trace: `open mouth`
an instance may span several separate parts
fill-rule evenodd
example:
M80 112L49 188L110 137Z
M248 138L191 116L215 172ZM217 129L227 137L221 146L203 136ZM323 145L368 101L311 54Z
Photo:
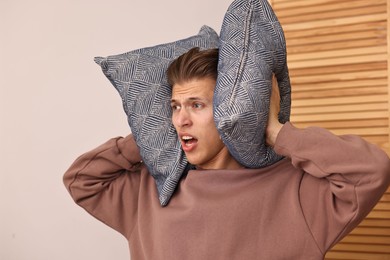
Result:
M187 146L191 146L196 143L197 143L197 139L191 136L182 136L182 138L181 138L183 142L184 145Z
M184 151L185 152L189 152L193 151L196 148L198 141L199 140L191 136L187 135L182 135L181 138L181 142L182 148Z

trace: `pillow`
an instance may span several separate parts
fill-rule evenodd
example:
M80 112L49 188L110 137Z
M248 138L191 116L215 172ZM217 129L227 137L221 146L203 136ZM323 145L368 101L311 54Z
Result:
M214 119L222 139L232 155L237 161L246 167L253 168L265 167L274 163L283 158L276 154L272 148L265 144L265 131L267 124L272 84L272 73L276 74L281 96L281 110L279 114L279 120L283 123L289 120L291 104L290 94L291 90L286 58L286 48L283 30L267 0L235 0L229 7L225 15L221 29L217 84L214 95Z
M218 48L218 35L213 29L207 26L203 26L197 35L173 42L140 49L117 55L105 57L96 57L94 61L101 66L103 72L120 94L125 112L127 114L128 122L145 164L156 181L160 202L164 207L168 203L183 173L190 167L182 149L171 120L172 113L170 104L171 94L171 88L167 81L166 71L171 61L194 47L199 47L203 49Z

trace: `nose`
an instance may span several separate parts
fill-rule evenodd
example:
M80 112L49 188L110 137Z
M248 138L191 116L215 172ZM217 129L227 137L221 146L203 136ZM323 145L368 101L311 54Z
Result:
M184 108L183 108L178 111L176 111L173 115L173 123L176 127L177 128L181 128L191 126L192 124L190 113Z

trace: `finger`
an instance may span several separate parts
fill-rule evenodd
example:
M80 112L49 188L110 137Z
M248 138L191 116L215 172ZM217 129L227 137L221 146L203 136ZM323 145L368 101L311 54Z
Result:
M271 94L274 98L276 100L280 100L280 94L277 80L275 74L273 74L272 83L272 94Z

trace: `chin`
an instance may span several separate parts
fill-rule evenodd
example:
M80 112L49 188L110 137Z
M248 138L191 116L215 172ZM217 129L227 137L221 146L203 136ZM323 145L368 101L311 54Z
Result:
M199 165L203 162L202 161L196 158L191 157L193 158L190 157L192 156L187 156L186 154L187 160L190 164L197 166L195 165Z

